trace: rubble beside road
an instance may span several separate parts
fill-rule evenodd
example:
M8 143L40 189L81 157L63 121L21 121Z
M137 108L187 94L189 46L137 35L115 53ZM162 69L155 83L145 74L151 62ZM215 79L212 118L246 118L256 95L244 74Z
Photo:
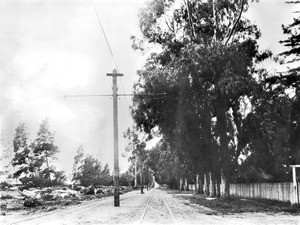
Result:
M71 205L76 205L86 201L109 196L112 196L114 192L114 186L110 186L92 187L94 186L84 187L80 186L72 189L65 187L58 187L36 188L31 188L22 190L14 188L10 188L7 190L1 192L1 204L1 215L4 215L9 212L11 213L22 210L26 213L30 213L40 211L50 211L65 207ZM133 189L129 187L120 187L120 194L128 192Z

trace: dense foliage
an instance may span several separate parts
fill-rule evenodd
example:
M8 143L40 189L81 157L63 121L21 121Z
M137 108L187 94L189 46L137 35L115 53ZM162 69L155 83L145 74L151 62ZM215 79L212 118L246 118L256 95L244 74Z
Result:
M129 127L125 133L124 132L124 137L128 139L128 144L125 150L133 155L128 159L131 163L131 168L128 169L133 172L134 176L134 186L140 185L141 189L141 193L143 193L144 184L148 186L151 181L152 181L151 177L152 175L150 171L149 170L149 153L146 149L146 143L143 137L140 137L137 127L133 126L135 127L130 128ZM139 173L139 179L138 181L137 177Z
M210 179L214 187L212 195L220 195L220 183L222 177L225 183L225 193L229 197L229 183L237 181L282 181L288 179L290 171L289 165L295 162L295 151L292 145L299 146L295 138L299 128L295 128L295 122L299 116L298 98L299 90L292 100L286 90L293 85L278 85L276 74L271 75L255 66L260 62L272 56L271 51L259 52L257 42L260 35L258 28L241 15L249 8L247 0L235 1L198 1L190 0L176 8L175 0L165 1L153 0L148 2L140 14L140 28L143 35L142 41L133 37L133 47L143 51L148 43L155 46L156 52L150 54L143 69L138 71L139 81L134 85L135 93L144 95L135 95L133 99L132 114L137 127L151 138L157 130L163 141L164 149L161 143L151 152L154 162L151 167L160 173L170 166L169 172L158 175L166 180L177 180L182 174L175 172L178 165L194 177L197 173L200 177L200 181L203 185L204 178ZM285 43L287 45L294 43L298 36L293 34ZM295 21L292 25L283 28L285 32L291 34L290 28L299 24ZM167 93L164 97L143 96L154 93ZM295 50L284 54L295 54ZM295 49L299 46L294 44Z
M55 155L58 151L58 147L54 143L54 134L49 131L48 121L44 120L41 124L36 138L31 144L28 140L28 134L26 126L24 123L20 123L16 130L13 141L13 146L14 156L12 160L12 165L14 166L14 170L13 177L18 178L22 183L26 187L39 187L60 185L63 184L66 179L66 177L62 171L58 171L54 165Z
M122 186L128 186L133 187L134 185L134 177L130 171L127 171L123 173L122 172L119 178L119 185Z
M95 186L104 185L108 186L113 184L113 178L110 172L110 170L108 164L107 164L103 167L98 159L97 159L90 155L86 155L85 156L84 151L82 146L80 146L77 151L76 156L75 154L74 160L72 176L72 181L76 183L75 184L79 185L86 186L86 187L91 185Z

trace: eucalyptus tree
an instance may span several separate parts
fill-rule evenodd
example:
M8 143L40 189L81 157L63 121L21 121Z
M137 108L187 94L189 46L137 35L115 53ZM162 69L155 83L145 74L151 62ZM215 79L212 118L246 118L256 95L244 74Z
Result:
M135 47L139 49L147 49L146 43L156 46L156 52L150 55L143 69L138 71L139 79L135 86L135 93L146 93L163 92L167 95L162 99L143 98L136 95L132 108L133 117L138 126L150 135L153 128L157 128L176 153L181 162L190 162L189 169L196 173L212 172L213 180L217 185L217 195L222 171L225 184L225 192L228 197L230 177L237 166L238 159L246 144L241 141L243 136L243 123L246 116L242 110L243 100L251 97L259 85L253 77L255 72L254 61L265 59L270 54L258 52L257 39L261 36L256 26L241 15L250 7L247 0L233 1L218 0L200 1L191 0L178 6L175 1L164 1L155 0L148 2L140 14L140 28L144 39L133 38ZM140 43L145 46L137 45Z
M143 193L144 183L144 179L143 174L148 162L149 158L148 151L147 153L146 147L146 143L143 137L141 137L140 133L137 127L133 126L132 128L128 128L126 132L124 132L124 137L128 139L128 145L127 145L125 150L132 153L134 159L132 161L135 165L135 170L134 172L136 177L139 170L141 190L142 195Z
M242 142L247 146L242 151L249 156L245 158L239 167L237 182L282 182L291 180L289 165L292 157L289 141L290 137L290 112L292 101L284 91L280 88L269 87L265 90L262 86L261 90L251 100L253 110L246 116L244 123L244 134Z
M187 167L188 165L181 163L175 151L172 151L170 144L162 138L155 146L148 150L149 158L148 163L147 163L153 172L156 182L163 185L164 184L168 185L169 188L179 188L182 181L186 177L190 178L191 174Z
M299 19L299 12L296 12L296 17L290 25L282 25L283 33L287 35L286 39L279 42L288 48L279 55L280 62L288 66L285 71L272 73L262 70L259 76L259 86L250 101L252 106L252 110L247 116L244 122L244 133L242 141L246 147L243 149L244 153L249 155L239 167L238 173L236 179L240 181L252 182L269 181L277 182L284 181L289 181L291 178L289 165L300 162L299 148L300 144L299 140L300 132L299 126L300 122L299 111L300 113L300 94L299 89L300 85L299 66L297 62L299 61L300 48L299 30L300 26ZM293 4L298 1L288 1L289 4Z

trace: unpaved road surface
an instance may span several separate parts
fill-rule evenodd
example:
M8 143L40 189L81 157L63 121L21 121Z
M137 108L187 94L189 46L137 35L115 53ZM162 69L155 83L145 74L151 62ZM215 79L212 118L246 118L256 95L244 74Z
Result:
M113 197L109 197L92 201L79 205L46 213L39 213L28 215L13 213L0 217L0 224L5 225L9 224L34 225L41 224L39 225L49 224L60 225L99 224L198 224L221 225L228 225L269 224L300 225L300 220L299 216L283 214L248 213L229 215L211 215L212 210L198 205L192 205L181 197L181 195L174 192L156 189L153 189L142 194L138 191L133 191L120 196L120 207L113 207Z

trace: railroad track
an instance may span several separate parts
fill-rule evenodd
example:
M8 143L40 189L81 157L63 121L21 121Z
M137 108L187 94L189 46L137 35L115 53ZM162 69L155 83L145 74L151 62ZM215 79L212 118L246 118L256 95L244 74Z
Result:
M49 212L44 212L38 215L34 215L28 218L15 221L10 223L11 225L16 224L21 224L25 222L29 222L30 221L40 219L38 218L48 217L52 215L61 214L76 213L76 211L81 212L81 213L92 209L99 206L100 205L110 205L112 204L111 197L105 197L104 201L100 201L95 200L95 202L89 202L78 205L71 207L66 208ZM122 200L125 200L131 197L132 196L128 196L124 197L123 195ZM51 222L51 220L55 221L55 219L51 218L49 218Z
M126 209L126 203L128 199L137 198L133 201L135 202L131 201L131 205L129 205L128 210L118 210L122 208L120 208L115 211L116 215L111 217L110 222L122 223L122 221L127 221L128 218L132 218L132 222L135 221L139 224L152 223L160 223L177 224L176 219L165 198L161 190L153 189L141 198L141 195L132 195L122 196L122 200ZM51 212L33 215L28 218L18 219L14 221L10 221L9 225L10 224L41 224L40 220L41 221L47 221L47 224L66 224L72 220L68 221L68 218L72 218L72 215L85 215L85 212L93 211L94 208L101 207L112 207L112 198L107 198L100 201L91 202L63 209L57 210ZM63 223L61 222L62 218L64 219ZM129 219L127 223L130 223ZM142 211L142 215L140 214Z
M154 211L154 213L157 213L163 209L161 207L160 209L156 207L158 202L160 201L162 202L165 209L167 209L168 213L168 217L171 219L168 222L168 223L177 224L177 221L174 215L174 214L167 203L163 196L161 195L160 190L154 189L149 197L142 215L139 221L139 224L143 224L144 221L145 223L145 219L147 215L148 214L152 214L148 212ZM153 206L150 205L153 204Z

